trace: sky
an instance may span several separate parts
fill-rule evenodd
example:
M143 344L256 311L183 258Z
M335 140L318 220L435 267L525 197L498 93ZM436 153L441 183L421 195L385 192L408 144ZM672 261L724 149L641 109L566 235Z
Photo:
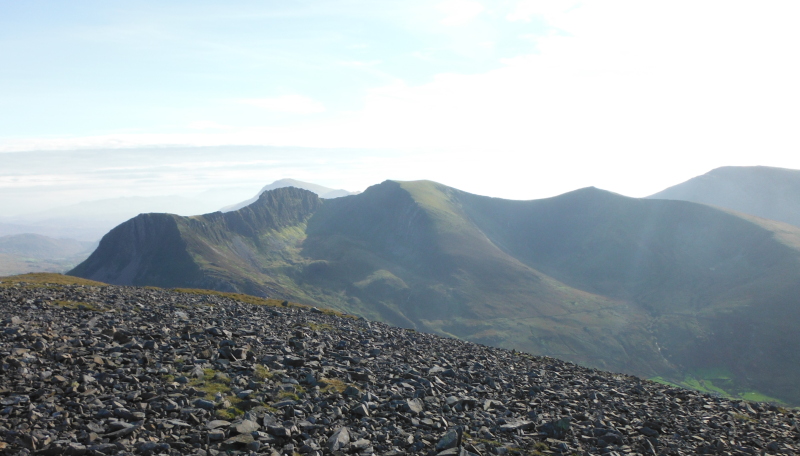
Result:
M763 165L800 169L800 65L798 58L800 4L795 1L687 1L447 0L169 1L0 1L0 212L14 214L85 200L138 195L178 195L200 197L207 191L229 191L234 203L274 180L290 177L357 192L386 179L430 179L474 193L517 199L543 198L590 185L636 197L646 196L723 165Z

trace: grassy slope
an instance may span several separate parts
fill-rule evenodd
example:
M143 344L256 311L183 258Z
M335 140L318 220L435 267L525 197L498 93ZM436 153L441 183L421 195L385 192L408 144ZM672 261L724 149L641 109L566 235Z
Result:
M33 284L48 284L71 285L96 286L106 286L107 284L78 277L53 273L29 273L25 274L0 277L0 284L7 285L22 283Z
M350 282L348 293L362 302L377 303L378 317L400 324L457 336L480 342L565 358L599 367L649 373L669 371L669 367L659 355L652 339L642 328L646 327L643 313L621 301L574 289L531 268L497 247L468 218L455 198L456 191L432 182L384 183L356 196L330 202L310 221L304 255L325 260L328 267L307 281L319 287Z
M703 368L719 368L732 373L729 388L734 392L744 391L757 386L771 396L800 398L800 392L793 381L800 377L800 357L788 348L800 342L794 327L800 316L800 265L797 247L800 243L800 230L788 225L739 215L700 205L679 201L636 200L593 189L585 189L551 199L525 202L501 201L465 194L460 195L472 217L495 242L524 262L574 287L624 300L647 313L649 326L657 339L662 353L685 374ZM683 375L672 378L682 382Z

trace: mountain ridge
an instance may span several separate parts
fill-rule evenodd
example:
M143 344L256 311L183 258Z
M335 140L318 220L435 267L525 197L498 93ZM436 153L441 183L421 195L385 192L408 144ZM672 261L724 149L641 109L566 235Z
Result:
M405 182L387 181L356 195L326 201L302 189L284 188L263 193L257 202L239 211L190 217L158 215L173 221L167 245L135 238L135 219L100 245L94 255L70 273L90 279L132 285L185 286L244 292L335 308L377 320L488 344L559 357L595 367L681 380L683 375L710 366L729 373L724 386L740 392L752 388L800 403L800 391L788 379L800 379L798 355L765 356L761 352L773 345L800 343L786 322L798 316L798 289L800 229L747 219L719 209L690 202L634 199L590 187L543 200L513 201L475 195L428 181ZM154 260L170 248L182 250L172 256L182 259L171 279L169 260ZM139 270L137 283L108 265L121 264ZM114 247L137 241L142 249L160 250L145 255L135 249ZM787 373L785 378L770 378L779 365ZM777 242L777 226L788 243ZM167 237L155 230L150 235Z

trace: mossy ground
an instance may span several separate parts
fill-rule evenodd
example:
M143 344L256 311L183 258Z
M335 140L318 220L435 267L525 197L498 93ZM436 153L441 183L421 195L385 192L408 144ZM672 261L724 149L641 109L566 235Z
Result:
M218 418L225 419L232 419L243 414L246 411L240 407L242 400L232 394L231 379L225 374L210 368L203 369L203 377L190 379L189 385L200 391L206 392L204 399L215 401L217 394L221 394L224 400L228 401L232 406L215 411Z
M341 393L345 391L350 385L340 379L322 378L318 382L321 387L321 392L326 393L334 392Z
M70 285L97 286L108 286L104 283L72 276L55 273L29 273L27 274L17 275L4 277L0 277L0 286L8 286L21 283L30 284L47 284Z
M272 379L275 375L275 373L269 370L267 367L260 364L256 364L254 372L254 376L258 379L262 381L268 379Z
M781 405L786 405L783 401L757 391L745 391L737 390L734 375L725 369L717 368L707 368L705 369L695 369L688 374L680 381L666 379L662 377L653 377L648 380L676 387L687 388L705 393L714 394L731 399L741 399L753 402L763 402Z

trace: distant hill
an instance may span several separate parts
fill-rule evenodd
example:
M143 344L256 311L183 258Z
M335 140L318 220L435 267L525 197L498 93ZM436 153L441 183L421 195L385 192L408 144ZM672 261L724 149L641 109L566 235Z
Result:
M164 214L143 214L115 228L104 237L96 251L69 274L113 284L193 287L242 292L324 306L412 328L574 361L582 364L687 384L701 378L700 387L744 394L755 391L800 404L800 332L795 329L800 317L800 229L688 202L629 198L590 187L544 200L512 201L474 195L428 181L408 182L387 181L355 196L326 200L299 188L281 188L263 193L255 203L237 211L186 217Z
M83 242L70 239L55 239L40 235L27 233L7 236L0 236L0 276L11 275L30 272L63 272L73 267L87 258L98 244L93 242Z
M717 206L794 225L800 227L800 170L758 166L752 167L721 167L650 196L649 199L667 199L689 201Z
M351 195L356 193L341 189L333 189L316 184L296 180L287 178L276 181L264 187L253 197L242 202L224 207L219 211L224 212L229 212L237 210L249 205L256 201L261 194L267 191L287 187L294 187L310 191L316 194L321 198L326 199L331 199Z

